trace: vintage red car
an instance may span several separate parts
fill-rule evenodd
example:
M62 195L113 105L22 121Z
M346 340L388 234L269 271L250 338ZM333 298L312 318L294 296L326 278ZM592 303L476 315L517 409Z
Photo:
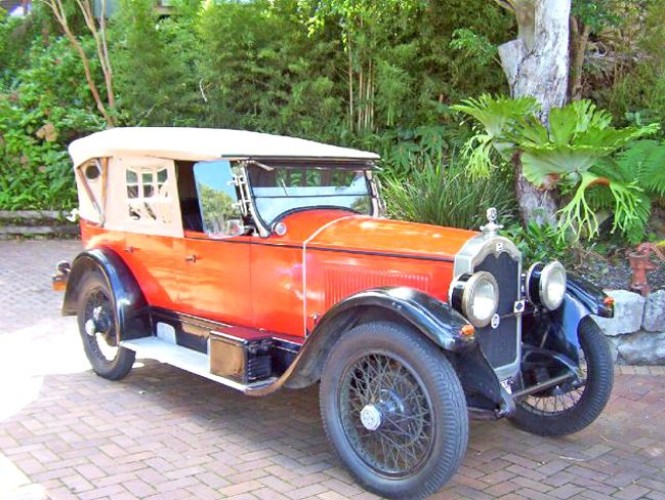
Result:
M596 419L608 401L613 383L613 366L607 343L590 315L613 316L613 302L594 286L566 272L559 262L523 264L518 248L501 234L493 209L480 232L384 219L374 171L379 159L375 154L298 139L243 131L182 128L113 128L73 142L70 147L79 194L81 234L86 248L71 264L61 263L56 283L66 286L63 314L77 315L83 346L95 373L112 381L128 375L136 355L156 359L257 397L285 388L300 388L319 382L323 426L342 462L366 489L389 498L419 498L435 492L454 474L463 459L467 443L469 417L510 419L520 428L541 435L558 436L576 432Z

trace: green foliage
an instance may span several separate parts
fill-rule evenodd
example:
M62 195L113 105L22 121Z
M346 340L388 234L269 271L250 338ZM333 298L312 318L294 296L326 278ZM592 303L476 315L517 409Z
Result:
M565 264L571 263L572 257L570 250L570 244L560 238L559 231L554 227L550 225L539 225L533 222L524 227L518 224L511 224L506 229L507 236L515 243L522 254L524 262L546 262L554 260L558 260Z
M620 221L623 225L622 230L631 244L637 244L645 239L645 231L651 211L652 201L656 197L665 195L665 170L663 166L665 162L665 143L652 140L642 140L633 143L613 157L608 158L598 164L595 169L599 176L619 178L622 182L610 184L609 188L627 186L635 192L635 196L629 197L627 203L632 201L632 218ZM590 205L596 210L613 210L612 199L608 194L606 189L590 189L588 198ZM618 192L619 197L624 193Z
M446 105L466 95L503 89L505 85L500 67L488 58L494 44L504 39L514 20L487 0L350 2L346 1L276 0L202 2L198 0L174 0L170 16L158 17L150 0L122 0L114 17L107 22L119 125L182 125L238 128L286 134L381 151L385 168L399 178L407 178L419 157L440 165L463 142L468 130L457 126ZM100 127L77 57L64 41L49 36L60 32L49 11L38 1L31 16L22 21L0 19L0 97L2 104L3 207L27 208L74 204L72 175L65 172L66 183L60 186L60 173L69 171L63 146L78 136ZM76 3L68 0L65 4L75 35L86 33ZM54 126L58 138L51 143L34 134L47 123ZM363 110L363 127L349 121L349 109ZM85 47L94 64L94 46L83 36ZM449 45L456 29L458 45ZM31 179L42 184L32 189Z
M441 165L459 149L464 144L468 137L468 130L453 123L444 123L440 125L424 125L412 128L395 128L373 138L371 142L362 145L368 149L377 151L381 155L383 168L395 179L407 179L419 165L428 162L434 165ZM442 121L448 118L442 115Z
M506 222L515 216L516 205L510 180L507 176L497 179L475 179L470 176L467 169L453 162L448 167L421 160L415 166L408 181L387 177L383 183L389 216L404 220L469 229L477 229L486 222L486 209L492 206L496 207L502 222Z
M221 3L208 5L201 14L199 32L202 42L208 54L201 68L202 86L207 97L210 122L217 126L243 128L323 139L338 135L339 124L342 120L343 104L330 77L330 64L336 57L333 45L317 38L308 38L306 27L297 16L285 14L281 9L286 9L288 2L276 2L272 7L262 2L247 3Z
M602 167L602 161L647 135L655 133L659 128L657 124L635 127L613 128L610 114L598 109L588 100L577 101L561 108L551 110L549 117L549 128L542 124L535 114L534 102L530 99L508 100L501 97L493 99L488 96L481 96L454 108L474 117L484 126L467 144L464 151L474 171L488 174L492 159L491 153L494 149L504 157L519 155L524 176L535 185L551 188L559 186L568 197L567 203L559 212L559 232L563 240L570 231L578 238L583 235L590 239L598 234L599 223L596 214L598 209L588 197L588 189L605 189L612 201L613 231L617 229L632 242L642 236L649 213L648 199L643 195L644 178L625 179L614 170Z
M581 99L561 108L552 108L549 118L549 129L533 116L517 121L513 129L506 132L505 136L520 149L524 175L531 182L537 185L544 184L548 176L559 176L564 183L571 177L573 184L578 180L578 176L588 171L600 160L639 138L655 133L659 128L656 123L640 127L624 127L619 129L611 126L611 115L605 111L597 109L594 103Z
M665 143L651 140L644 140L633 144L618 155L612 165L617 173L620 175L628 182L636 180L640 186L644 187L646 191L661 196L665 196L665 151Z
M495 163L492 153L496 152L501 155L504 161L508 159L512 145L507 143L505 137L524 117L533 115L538 108L535 99L528 97L513 99L503 96L493 97L488 94L484 94L479 97L466 99L460 104L453 106L452 109L462 112L473 117L481 126L474 125L475 135L468 140L463 149L462 154L468 161L471 174L476 177L488 176L492 170Z
M75 205L76 194L70 161L65 147L72 139L102 127L102 121L93 113L89 95L77 57L65 39L53 39L46 46L35 42L29 55L30 63L28 67L18 72L11 88L7 93L0 92L0 209L49 209L70 208ZM90 49L90 40L84 44Z
M585 25L589 26L594 33L597 33L604 28L610 26L618 26L621 22L621 18L616 8L617 0L574 0L572 3L572 15L574 16Z
M196 117L204 112L204 100L199 92L195 69L202 50L194 33L193 18L186 16L159 20L152 0L121 0L119 13L112 24L110 39L113 48L111 54L115 77L115 89L119 106L124 112L123 121L138 125L193 125L197 123ZM187 12L187 4L177 4L176 11Z
M498 53L497 47L491 43L486 36L480 35L469 29L465 28L460 28L453 31L453 37L450 43L450 47L457 50L462 51L469 57L476 61L477 64L484 66L497 59Z
M661 137L665 127L665 50L665 32L662 28L665 23L665 0L648 0L637 2L617 1L614 8L621 20L614 24L620 29L609 30L600 37L597 44L602 45L602 55L598 54L592 58L588 66L589 80L586 84L589 88L588 94L601 106L606 108L620 123L631 123L637 125L654 122L661 123Z

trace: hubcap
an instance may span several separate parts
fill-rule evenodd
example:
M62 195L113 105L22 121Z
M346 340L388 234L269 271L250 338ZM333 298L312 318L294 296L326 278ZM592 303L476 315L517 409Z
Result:
M96 330L95 323L93 319L88 319L85 323L85 330L86 334L92 337L95 335Z
M90 339L88 345L94 356L102 362L110 362L116 358L118 350L115 335L115 324L111 302L107 294L102 289L96 289L88 296L85 309L85 320L83 324L83 330Z
M377 407L372 404L367 404L362 410L360 414L360 418L363 425L367 430L373 431L379 428L382 420L381 413Z

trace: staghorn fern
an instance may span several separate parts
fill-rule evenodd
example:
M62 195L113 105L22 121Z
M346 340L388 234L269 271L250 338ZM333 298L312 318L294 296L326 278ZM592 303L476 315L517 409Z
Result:
M466 99L460 104L451 107L455 110L470 115L478 121L481 127L474 126L475 135L463 146L462 155L467 161L469 170L473 178L488 177L494 166L492 159L492 151L496 151L506 161L510 155L510 151L516 146L508 138L508 134L518 121L527 116L534 114L537 110L537 103L535 99L530 97L525 97L514 99L503 97L493 97L488 94L484 94L479 97Z
M542 124L535 115L537 107L527 108L528 100L518 100L512 108L507 99L483 96L475 100L471 99L454 108L474 117L486 129L484 134L480 132L466 144L464 151L472 168L481 173L490 173L492 148L505 159L516 152L520 154L523 176L537 186L558 186L570 195L570 201L558 212L560 238L572 232L577 239L584 235L590 239L598 235L599 223L596 213L600 208L610 210L614 217L612 231L620 230L632 243L642 239L651 208L648 193L665 194L665 146L642 138L659 130L658 124L636 127L615 128L611 126L611 115L587 100L577 101L561 108L551 109L549 116L549 128ZM526 114L513 113L516 109L527 110Z

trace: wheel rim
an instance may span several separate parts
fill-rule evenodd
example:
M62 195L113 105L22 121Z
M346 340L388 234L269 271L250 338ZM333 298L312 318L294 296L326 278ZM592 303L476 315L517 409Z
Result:
M116 336L115 319L112 302L109 296L101 288L95 288L88 296L86 301L83 328L93 355L101 361L108 363L112 362L116 358L118 351Z
M523 407L536 414L546 416L558 415L564 413L578 405L584 394L586 388L587 378L587 364L584 352L581 348L579 354L579 367L576 374L577 378L572 382L566 382L547 391L548 395L530 395L521 403Z
M434 440L434 428L431 401L418 376L399 358L387 354L374 353L357 358L348 366L342 377L338 396L342 426L355 453L371 468L382 475L393 477L410 476L421 468L430 454Z

